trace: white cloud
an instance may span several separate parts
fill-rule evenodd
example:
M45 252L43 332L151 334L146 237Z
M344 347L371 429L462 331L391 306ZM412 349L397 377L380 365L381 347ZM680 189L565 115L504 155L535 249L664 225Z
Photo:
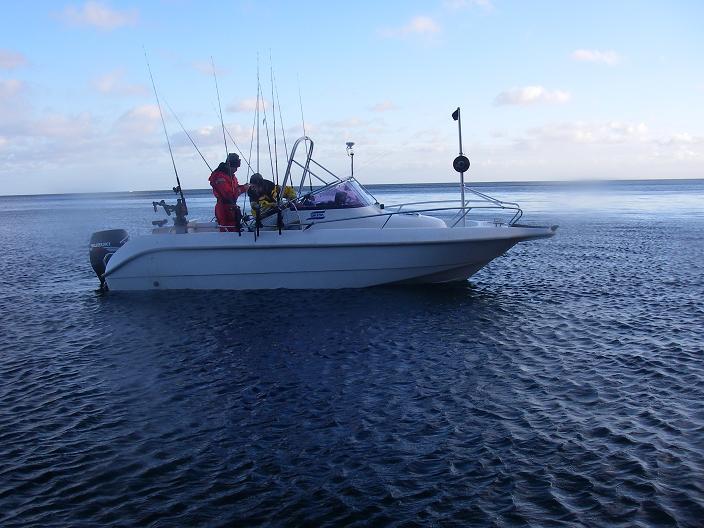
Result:
M704 143L704 138L700 137L697 137L685 132L686 133L677 133L665 138L660 139L659 143L663 145L686 145Z
M213 73L213 63L209 60L203 60L201 61L195 61L190 63L191 67L200 73L212 77ZM216 74L220 76L222 75L226 75L230 73L230 69L216 65L215 70Z
M23 180L16 178L16 174L26 171L51 169L57 175L43 183L43 192L91 191L167 187L173 177L161 127L158 109L155 105L140 105L128 109L115 120L107 121L88 113L74 114L42 109L30 103L20 82L5 83L1 85L7 98L0 98L0 180L6 183L6 192L14 193L37 192ZM177 131L176 122L167 121L179 171L190 166L193 171L185 171L184 186L203 186L203 164L185 136ZM221 130L219 124L199 127L192 134L206 157L213 163L223 155ZM92 164L99 158L106 178L98 181L91 176ZM229 124L230 130L239 142L245 133L235 124ZM192 174L190 183L188 173Z
M522 105L522 106L541 103L558 104L566 103L572 98L569 92L558 90L551 91L541 86L528 86L526 87L521 87L502 92L495 97L494 105Z
M335 129L341 129L354 128L364 126L371 124L371 122L355 117L350 118L341 120L332 120L321 123L322 126Z
M192 137L198 148L217 146L215 147L224 147L223 140L223 134L221 124L215 125L206 125L188 130L188 134ZM232 149L231 135L240 147L249 146L249 142L251 137L251 129L247 129L239 124L225 123L227 130L230 134L227 137L229 147ZM189 150L193 150L192 144L185 133L179 129L179 131L173 134L173 142L174 146L182 146ZM218 148L217 154L222 156L222 150Z
M23 134L26 124L32 113L32 109L28 95L28 89L24 82L17 79L0 79L0 135L11 137L17 134Z
M0 99L8 99L16 96L24 90L25 86L23 82L19 80L15 79L0 79Z
M298 123L300 124L290 126L286 128L286 132L287 136L295 138L301 137L303 134L303 130L302 123ZM321 128L317 123L306 122L305 127L305 132L309 137L320 132Z
M49 110L38 112L30 105L21 88L17 89L18 84L14 83L6 98L0 97L0 115L4 116L0 123L0 135L12 140L12 145L28 145L45 146L54 142L77 142L95 135L94 119L89 113L84 113L68 115Z
M94 79L92 85L100 92L104 94L122 95L126 96L143 95L149 92L146 85L140 84L134 84L125 82L125 76L123 70L115 70Z
M629 142L643 142L649 140L649 130L645 123L633 123L614 121L595 123L578 121L574 122L551 124L528 129L519 142L530 142L553 143L558 142L580 144L609 144Z
M599 63L613 66L619 63L621 59L620 55L611 50L605 51L596 50L578 49L571 54L571 58L576 61L585 62Z
M491 0L445 0L444 5L451 9L460 9L470 7L479 7L484 9L488 11L492 10L494 6Z
M257 107L257 98L255 97L240 100L228 105L226 108L226 111L231 112L254 112ZM260 111L264 109L270 110L270 102L265 99L259 98L259 105Z
M59 16L64 22L72 26L85 26L107 31L122 27L136 25L139 17L137 9L121 10L114 9L103 3L91 0L86 2L80 7L72 6L68 6Z
M5 49L0 49L0 69L9 70L15 69L26 65L27 61L26 57L20 53Z
M119 133L128 134L148 134L157 130L160 126L160 119L159 110L156 105L148 104L150 105L142 105L134 107L121 115L116 122L114 126L114 130Z
M492 179L545 179L549 180L657 178L669 178L700 177L702 164L704 160L704 137L685 132L677 133L653 130L645 122L635 121L608 120L604 121L582 121L550 123L516 132L507 131L495 135L494 139L467 150L475 153L473 158L475 170L487 175ZM482 171L484 165L490 170Z
M385 37L400 37L416 35L419 36L430 36L439 33L441 29L439 24L432 18L427 16L414 16L408 23L401 27L395 28L389 28L381 30L380 34Z
M393 102L389 100L385 100L376 104L368 109L374 112L384 112L399 109Z
M92 116L87 113L83 113L75 115L66 115L55 113L44 114L40 119L35 122L30 131L31 135L46 138L53 139L72 140L81 137L85 138L89 136L94 129L94 121Z
M660 148L656 153L656 157L661 158L671 157L678 161L695 160L704 160L704 137L700 136L695 136L686 132L682 132L658 139L657 143Z
M213 144L222 140L221 133L221 128L217 128L213 125L206 125L193 130L190 133L192 137L201 138L207 143Z

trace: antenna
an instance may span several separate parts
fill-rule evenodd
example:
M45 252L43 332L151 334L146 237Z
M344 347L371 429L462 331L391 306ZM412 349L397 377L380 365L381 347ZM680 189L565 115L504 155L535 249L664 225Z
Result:
M351 175L353 178L354 174L354 153L353 148L355 144L355 143L351 141L347 141L349 142L346 142L346 150L347 154L350 158L351 162Z
M147 54L146 50L143 46L145 58L151 81L161 120L166 140L177 182L177 187L173 190L179 193L183 208L183 216L187 215L188 213L186 202L181 186L179 177L176 166L174 157L167 130L154 80ZM180 216L177 210L177 217Z
M211 55L211 61L216 90L218 102L220 119L221 121L223 136L223 138L225 145L226 154L225 158L227 158L229 151L225 134L225 129L222 111L221 102L218 84L217 79L215 66L214 61Z

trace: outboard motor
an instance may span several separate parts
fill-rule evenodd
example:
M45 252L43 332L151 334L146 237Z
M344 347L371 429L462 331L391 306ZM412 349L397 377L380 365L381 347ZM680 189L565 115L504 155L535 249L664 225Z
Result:
M103 276L108 262L117 249L126 243L129 237L127 231L123 229L112 229L93 233L90 240L89 256L92 268L100 280L102 288L105 286L105 280Z

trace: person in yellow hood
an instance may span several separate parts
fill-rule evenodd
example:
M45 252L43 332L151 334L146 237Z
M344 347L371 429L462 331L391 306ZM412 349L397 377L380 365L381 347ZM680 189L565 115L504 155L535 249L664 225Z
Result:
M260 216L277 203L279 191L279 186L270 181L263 178L261 174L256 173L251 176L249 188L247 192L250 199L250 204L254 213L258 208ZM283 191L283 199L292 200L296 198L296 193L292 187L286 186Z

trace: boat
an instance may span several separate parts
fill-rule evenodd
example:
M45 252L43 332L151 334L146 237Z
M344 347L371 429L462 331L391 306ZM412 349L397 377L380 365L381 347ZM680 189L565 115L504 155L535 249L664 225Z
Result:
M132 238L123 230L111 230L94 233L90 246L91 263L103 286L112 291L195 289L201 290L314 289L362 288L385 285L434 284L464 281L519 242L552 237L558 226L529 226L518 222L523 214L519 204L498 200L465 185L462 180L460 202L448 200L387 205L381 203L355 178L353 162L351 175L340 178L313 158L314 141L304 135L292 147L281 187L294 185L294 173L300 172L294 200L280 199L275 206L255 218L247 218L235 232L225 232L213 221L187 220L185 199L179 186L173 189L183 197L174 205L154 201L154 210L162 206L168 215L176 215L171 226L157 220L151 234ZM476 212L509 213L509 219L479 220L471 218Z

